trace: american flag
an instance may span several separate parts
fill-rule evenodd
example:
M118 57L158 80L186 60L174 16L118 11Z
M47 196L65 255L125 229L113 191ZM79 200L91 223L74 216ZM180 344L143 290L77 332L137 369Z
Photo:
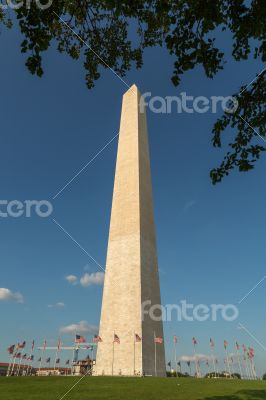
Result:
M21 349L25 348L26 344L26 341L25 341L21 343L18 343L17 347L20 349Z
M7 350L10 355L12 355L13 354L15 349L15 345L11 345L13 346L10 346Z
M75 339L75 343L86 343L86 338L84 336L76 335Z
M178 343L177 342L177 336L175 335L174 334L173 339L174 344Z
M100 336L99 335L95 335L93 339L93 343L97 343L102 342L102 340Z
M254 349L249 347L248 350L248 354L250 359L254 358L255 354L255 350Z
M161 337L154 337L154 343L159 344L163 344L163 338Z
M212 338L210 338L210 347L214 347L215 346L214 342Z
M225 339L224 341L224 348L227 349L228 345L228 343Z
M21 353L18 353L14 356L17 358L21 358Z
M117 334L114 334L114 338L113 342L116 343L120 344L120 340Z
M27 358L27 354L25 353L22 357L23 360L26 360Z
M193 345L197 345L198 343L196 338L194 337L193 336L192 341Z
M135 341L137 342L141 342L142 339L141 338L138 334L135 334Z

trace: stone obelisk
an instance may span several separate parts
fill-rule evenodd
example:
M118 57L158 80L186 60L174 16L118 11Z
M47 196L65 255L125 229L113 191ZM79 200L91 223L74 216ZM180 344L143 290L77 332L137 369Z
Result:
M164 344L155 344L154 337L163 338L163 325L159 316L161 303L157 259L156 241L153 209L149 151L146 116L145 110L141 110L140 103L141 94L134 84L123 96L122 111L115 178L108 246L106 268L99 335L102 340L98 345L95 371L95 375L148 375L165 376L165 361ZM147 313L154 304L153 313Z

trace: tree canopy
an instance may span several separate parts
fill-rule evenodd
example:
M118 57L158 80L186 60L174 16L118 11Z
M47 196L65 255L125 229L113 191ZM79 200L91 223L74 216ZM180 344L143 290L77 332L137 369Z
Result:
M216 41L217 32L232 32L232 58L237 61L253 58L266 62L266 13L265 0L166 0L129 1L111 0L22 0L19 6L11 11L9 7L0 7L0 21L11 29L12 23L11 12L15 12L23 38L20 51L27 54L26 65L31 73L39 76L43 76L42 55L56 41L59 53L66 53L74 59L84 59L86 85L91 89L100 77L104 68L110 67L122 78L133 65L140 69L143 64L143 53L147 47L165 46L174 59L171 79L174 86L178 86L185 72L201 65L207 77L212 78L223 68L226 61L224 52L218 48ZM225 113L216 122L213 128L213 145L221 148L224 130L230 126L235 132L234 141L229 144L230 148L220 165L209 173L214 184L221 181L232 169L237 168L241 171L247 171L253 168L255 163L265 149L266 135L265 125L266 121L265 105L266 101L266 69L258 72L252 83L235 93L239 104L235 113ZM136 34L133 41L129 32L133 24L136 29ZM9 0L0 0L0 5L5 5Z

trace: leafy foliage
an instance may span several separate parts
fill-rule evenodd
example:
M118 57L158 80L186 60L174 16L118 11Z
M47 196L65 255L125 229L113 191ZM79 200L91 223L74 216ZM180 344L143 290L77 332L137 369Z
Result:
M221 181L224 176L229 174L229 171L236 167L242 172L250 170L254 168L254 164L260 157L262 151L266 150L261 144L266 143L265 131L266 121L266 71L264 71L251 86L250 90L242 87L239 95L234 96L238 99L238 107L236 111L232 113L226 113L219 119L216 122L213 129L213 145L216 147L221 147L221 133L229 126L237 131L234 142L229 144L231 151L226 154L224 160L218 168L212 170L210 175L214 183ZM251 144L254 138L257 144Z
M244 0L148 0L144 1L134 0L129 1L111 0L54 0L49 8L43 10L32 0L29 8L26 3L15 11L23 38L21 46L22 52L28 55L26 65L32 74L43 76L42 55L55 40L59 52L66 53L75 60L82 57L86 73L85 77L88 88L92 88L101 75L102 69L109 67L122 77L130 70L133 64L140 69L143 63L143 53L146 48L156 46L165 46L174 58L172 81L174 85L178 85L183 74L197 65L201 65L207 77L212 78L224 67L225 61L224 53L217 47L215 37L216 31L230 31L232 35L232 57L238 61L252 57L266 61L266 32L265 27L266 13L265 0L252 0L248 2ZM257 136L265 137L265 77L263 72L249 90L245 90L238 96L239 108L235 114L226 114L216 122L213 131L213 145L217 147L221 146L221 134L227 126L236 130L235 142L230 144L231 150L218 168L212 170L210 175L213 183L217 183L235 167L242 171L251 170L264 149L262 141L258 144ZM5 13L0 7L0 21L7 23ZM131 35L132 27L135 27L135 35Z

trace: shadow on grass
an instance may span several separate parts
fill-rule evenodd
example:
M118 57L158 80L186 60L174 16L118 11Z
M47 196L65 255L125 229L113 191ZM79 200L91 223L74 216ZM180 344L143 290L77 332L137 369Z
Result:
M209 397L204 398L203 400L266 400L266 390L243 390L238 392L234 395L215 396Z

